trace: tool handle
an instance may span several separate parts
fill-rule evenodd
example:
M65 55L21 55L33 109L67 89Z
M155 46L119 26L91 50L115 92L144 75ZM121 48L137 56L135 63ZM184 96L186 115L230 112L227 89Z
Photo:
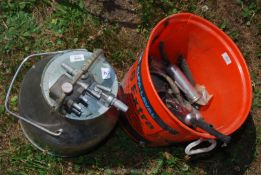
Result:
M224 142L225 143L229 143L231 139L231 137L223 134L216 130L203 120L201 119L191 118L191 121L190 119L191 124L204 130L210 134L214 136L218 139Z
M158 49L159 47L160 54L162 58L163 59L165 64L170 65L171 64L165 51L164 52L164 47L165 45L163 41L162 40L159 44Z

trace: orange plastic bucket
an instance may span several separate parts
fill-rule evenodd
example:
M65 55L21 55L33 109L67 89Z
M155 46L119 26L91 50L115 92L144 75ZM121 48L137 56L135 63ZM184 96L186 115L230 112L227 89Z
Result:
M122 90L120 95L121 99L129 106L129 110L122 119L125 129L135 140L140 141L152 146L168 145L177 142L181 142L188 141L200 138L213 139L213 136L201 130L192 129L184 124L175 117L160 99L155 89L150 75L149 64L149 56L156 58L160 58L158 46L160 41L165 42L165 50L171 62L175 64L177 58L181 55L185 57L190 68L196 83L204 85L210 94L213 94L213 98L207 106L199 109L205 121L211 124L220 132L229 136L240 127L246 119L251 107L252 95L251 81L247 67L243 57L241 53L233 41L222 31L205 19L189 13L181 13L170 16L160 21L152 31L145 49L139 58L129 70L126 74L122 82Z

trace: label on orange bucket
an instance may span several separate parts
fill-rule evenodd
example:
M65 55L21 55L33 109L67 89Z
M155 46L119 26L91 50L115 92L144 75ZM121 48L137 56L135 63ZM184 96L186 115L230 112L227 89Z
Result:
M129 109L127 112L128 120L134 128L140 128L139 126L140 122L143 122L147 128L149 130L153 130L154 128L153 124L147 119L146 115L148 115L144 109L145 109L143 105L141 105L142 103L140 96L138 87L137 82L136 72L137 70L134 65L130 70L130 72L129 77L127 77L125 78L129 81L124 83L123 82L125 91L124 96L124 101L127 105L128 104Z
M146 94L142 79L141 70L141 62L142 55L140 59L135 62L122 82L124 91L124 95L121 96L124 97L124 102L128 105L129 109L126 114L128 121L134 130L147 138L149 138L145 136L153 137L157 137L157 139L152 139L164 143L167 141L162 137L160 137L161 133L168 133L174 136L178 135L178 132L165 123L161 117L156 113L150 102L147 94Z
M142 57L141 55L138 63L137 74L137 78L139 90L141 98L144 104L150 115L159 126L170 133L174 135L176 135L178 132L166 124L161 118L155 111L151 105L147 96L144 89L142 81L141 70L141 63Z
M228 52L224 52L222 55L223 58L227 66L228 65L232 63L232 62L228 54L226 53Z

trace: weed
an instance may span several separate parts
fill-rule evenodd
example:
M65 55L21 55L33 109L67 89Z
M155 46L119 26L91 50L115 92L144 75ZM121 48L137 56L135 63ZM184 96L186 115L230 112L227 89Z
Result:
M238 41L239 33L238 31L232 31L228 33L229 35L234 41Z
M67 4L64 5L56 3L55 6L55 11L52 17L51 21L48 26L49 29L61 35L65 33L66 29L68 29L70 26L71 24L73 27L80 28L85 23L85 19L86 15L81 10L72 7Z
M257 125L256 128L256 147L255 152L255 156L257 159L260 154L260 150L261 140L261 126L259 125Z
M6 175L7 174L21 174L25 173L26 174L29 172L39 172L36 174L62 174L62 168L58 165L61 161L61 159L59 158L50 156L43 154L34 148L33 148L31 144L28 144L19 146L16 141L12 141L13 148L15 148L14 150L10 149L10 164L12 168L8 168Z
M151 174L159 174L164 164L164 161L162 159L158 159L157 161L156 159L156 167L155 165L151 172Z
M254 89L254 95L253 102L253 106L257 107L261 107L261 89L255 88Z
M160 158L154 161L153 166L154 164L152 171L151 169L150 174L176 174L180 175L187 174L197 174L197 172L198 170L189 166L185 161L180 158L181 157L172 153L166 152L161 152L160 157Z
M8 1L1 1L0 4L0 8L2 12L6 12L2 15L4 16L5 14L6 13L10 13L8 14L12 13L13 14L18 11L26 11L31 12L33 8L37 3L37 0L20 0L19 2L13 1L15 0L12 0Z
M25 51L29 50L24 46L34 41L35 35L39 32L39 28L35 22L35 21L31 14L26 13L22 11L19 11L18 13L5 16L6 21L2 21L1 30L2 31L3 31L0 35L0 43L5 47L2 47L0 51L5 52L9 52L15 50L20 50Z
M4 113L5 111L4 105L0 105L0 115Z
M261 59L261 51L257 51L256 53L256 57L259 59Z
M256 15L260 10L260 8L258 8L257 1L251 1L245 2L242 0L237 0L237 3L241 5L242 13L242 17L243 15L244 20L248 26L250 26L252 22L253 24L254 18Z
M224 20L221 20L223 21L219 24L219 28L223 30L224 31L228 29L228 21Z
M258 33L256 34L260 35L261 33L261 23L259 23L259 25L258 23L256 27L258 31Z
M117 52L113 52L111 56L111 59L116 61L120 61L122 59L123 55L124 54L120 51L115 51Z
M175 14L181 11L184 11L193 12L197 9L196 3L198 1L192 0L186 0L188 1L180 0L176 1L166 0L158 0L160 1L154 0L138 0L142 7L141 10L141 21L142 21L137 30L140 32L145 32L145 36L157 22L161 19L170 15Z
M257 135L257 139L256 140L258 145L261 145L261 126L260 125L256 127Z
M16 95L12 97L11 98L10 102L12 106L16 106L17 104L18 96Z
M172 2L169 0L162 0L158 1L152 0L139 0L140 4L142 5L141 14L142 14L141 18L142 22L140 26L139 27L140 31L147 30L151 29L155 24L157 22L162 18L168 15L173 13L173 12L177 13L178 11L178 9L174 7L174 2Z

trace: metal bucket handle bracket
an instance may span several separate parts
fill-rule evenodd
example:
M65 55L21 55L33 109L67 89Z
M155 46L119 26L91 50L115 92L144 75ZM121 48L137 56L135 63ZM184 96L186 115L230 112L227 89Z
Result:
M26 118L10 110L9 106L9 102L10 96L13 86L14 83L21 69L26 62L30 59L34 57L41 56L51 55L60 54L71 51L88 51L85 49L74 49L72 50L66 50L53 52L49 52L34 54L30 55L27 57L23 59L23 60L17 69L17 70L14 75L11 82L6 95L5 102L5 108L6 112L23 121L45 132L53 136L59 136L63 133L63 129L62 128L58 129L55 131L51 131L33 121Z
M208 139L208 140L200 138L200 139L197 140L192 142L186 146L185 151L186 154L189 155L193 155L197 154L204 153L208 152L214 149L215 148L217 143L215 139ZM207 147L203 148L199 148L194 150L192 149L197 146L203 142L207 142L206 141L210 143L211 145Z

